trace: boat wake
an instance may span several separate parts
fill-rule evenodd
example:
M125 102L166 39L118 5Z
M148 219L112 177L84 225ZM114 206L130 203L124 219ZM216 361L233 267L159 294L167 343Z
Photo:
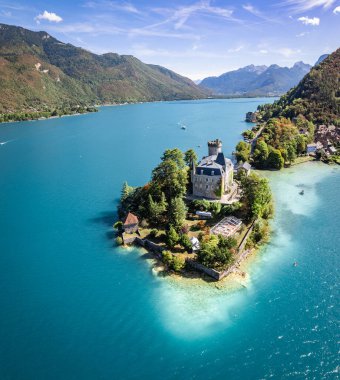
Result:
M13 140L10 140L6 141L0 142L0 146L3 146L10 142L14 141Z

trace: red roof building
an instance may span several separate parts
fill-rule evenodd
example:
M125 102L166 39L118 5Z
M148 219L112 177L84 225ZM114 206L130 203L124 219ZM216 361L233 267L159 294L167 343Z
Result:
M133 233L137 231L138 229L138 222L139 224L138 218L137 216L130 212L129 212L125 220L124 225L124 231L128 233Z

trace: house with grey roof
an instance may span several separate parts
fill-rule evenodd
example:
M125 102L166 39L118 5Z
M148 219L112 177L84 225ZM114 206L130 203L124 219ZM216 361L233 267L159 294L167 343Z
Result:
M243 172L248 176L250 174L251 170L251 165L247 162L239 162L235 167L235 172L238 173Z
M231 160L225 157L222 151L222 142L218 139L208 142L208 156L203 157L201 161L197 165L192 168L191 178L193 186L193 196L211 199L220 199L222 195L229 192L233 182L233 165Z

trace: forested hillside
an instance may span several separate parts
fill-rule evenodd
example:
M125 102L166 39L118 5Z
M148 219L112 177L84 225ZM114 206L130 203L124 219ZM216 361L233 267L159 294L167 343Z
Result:
M0 113L8 113L22 111L36 111L49 110L53 108L61 108L107 103L115 103L141 101L192 99L205 97L207 92L201 89L190 80L162 67L158 66L145 64L134 57L112 53L97 55L83 49L59 41L45 32L35 32L19 27L0 24Z

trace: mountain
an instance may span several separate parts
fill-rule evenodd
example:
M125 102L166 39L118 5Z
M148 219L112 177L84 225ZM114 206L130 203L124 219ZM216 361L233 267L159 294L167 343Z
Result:
M13 112L20 110L41 110L53 107L60 107L83 104L119 103L123 102L189 99L197 99L207 96L207 91L195 85L191 80L161 66L146 64L131 55L120 55L113 53L98 55L78 47L59 41L45 32L34 32L20 27L0 24L0 113Z
M210 77L203 79L199 86L212 92L217 95L252 96L267 96L280 95L287 91L301 80L305 74L309 72L311 66L302 62L297 62L291 68L272 65L268 67L263 65L261 66L250 65L237 70L228 72L218 77Z
M340 127L340 49L338 49L328 56L319 64L313 67L310 71L298 84L276 102L271 105L260 106L259 109L263 120L268 120L273 117L278 117L282 116L292 118L302 115L308 120L316 124L325 124L332 123Z
M321 55L315 64L315 66L319 64L325 60L329 55L330 54L325 54Z

